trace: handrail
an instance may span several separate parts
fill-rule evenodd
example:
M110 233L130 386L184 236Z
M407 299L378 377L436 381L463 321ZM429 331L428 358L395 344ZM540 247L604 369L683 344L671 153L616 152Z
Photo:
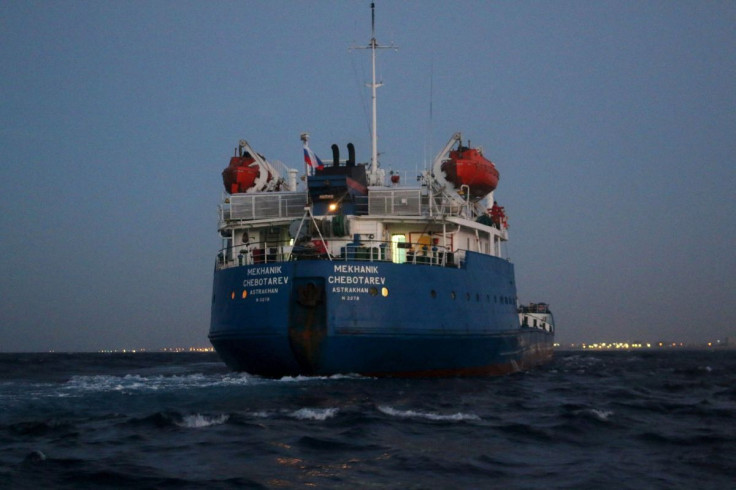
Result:
M462 268L467 250L463 249L451 250L438 244L428 244L424 242L402 242L398 244L387 241L369 239L356 242L343 240L332 240L331 246L327 246L331 241L315 240L302 243L295 246L288 242L254 242L221 248L218 252L215 266L219 270L233 267L256 264L280 263L298 260L367 261L372 262L388 262L404 264Z
M440 195L430 195L421 188L406 188L401 187L371 190L367 196L356 196L356 205L355 214L361 216L365 215L422 216L440 215L464 217L474 219L483 214L468 202L448 201ZM220 205L219 212L221 224L235 221L244 222L265 219L294 218L301 217L308 202L308 194L304 192L263 192L259 193L225 195Z
M304 207L307 202L307 192L264 192L263 193L241 194L228 195L219 206L221 224L231 221L250 221L258 219L293 218L301 217L304 212Z

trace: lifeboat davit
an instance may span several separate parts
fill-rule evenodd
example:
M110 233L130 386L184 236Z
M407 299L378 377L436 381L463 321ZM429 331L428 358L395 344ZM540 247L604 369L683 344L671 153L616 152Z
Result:
M499 173L491 161L484 157L479 149L460 146L457 150L450 151L449 159L442 163L441 169L445 173L447 180L454 184L455 188L460 192L463 185L468 186L471 199L480 199L496 189L499 179Z
M253 187L255 182L259 175L260 171L260 166L252 156L248 152L244 152L242 156L235 156L231 157L228 167L222 172L223 182L226 192L230 194L240 193L244 193ZM272 177L269 171L268 182Z

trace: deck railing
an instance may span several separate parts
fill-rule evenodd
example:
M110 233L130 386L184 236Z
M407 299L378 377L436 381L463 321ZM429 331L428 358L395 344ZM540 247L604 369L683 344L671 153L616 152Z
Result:
M373 240L363 243L348 242L328 253L318 239L306 244L294 246L287 243L271 242L252 243L221 249L217 255L216 266L217 270L246 265L274 263L302 260L387 262L404 264L462 268L465 258L465 249L452 251L442 246L423 243L395 243Z
M269 193L235 194L228 196L220 207L220 217L222 222L234 220L247 220L285 218L297 218L303 216L307 200L307 192L293 192L281 193Z
M475 214L472 208L443 198L439 195L434 195L431 199L422 188L402 189L373 190L366 196L355 196L355 215L427 216L431 215L465 216L473 219ZM249 194L234 194L226 196L220 206L220 219L222 223L237 220L249 221L256 220L284 218L297 218L303 216L305 206L309 205L307 192L264 192Z
M389 189L385 190L373 190L366 196L356 196L355 211L357 215L368 215L420 216L439 215L476 217L472 206L461 205L457 202L448 200L439 195L434 195L431 199L424 189Z

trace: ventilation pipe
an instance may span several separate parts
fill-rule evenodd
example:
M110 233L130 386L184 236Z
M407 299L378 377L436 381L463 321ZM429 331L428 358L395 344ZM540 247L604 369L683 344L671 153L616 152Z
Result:
M339 148L337 144L332 144L331 146L333 158L333 166L338 168L339 164Z
M353 144L349 142L347 146L348 150L348 155L347 166L350 167L354 167L356 163L355 160L355 149Z

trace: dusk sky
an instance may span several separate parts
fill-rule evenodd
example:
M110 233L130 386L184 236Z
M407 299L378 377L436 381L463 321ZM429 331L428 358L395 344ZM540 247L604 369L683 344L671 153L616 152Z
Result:
M207 346L213 266L218 247L217 209L222 193L221 173L241 137L266 157L302 170L300 132L310 132L313 151L329 158L331 144L355 143L358 161L369 161L369 52L348 49L370 40L370 1L0 1L0 203L0 351L84 351L105 349ZM399 171L409 183L456 130L484 149L502 174L496 197L510 215L508 254L515 265L520 301L548 301L556 317L559 343L623 340L736 340L736 138L736 1L377 1L375 34L382 44L396 43L398 50L379 52L379 148L382 168Z

